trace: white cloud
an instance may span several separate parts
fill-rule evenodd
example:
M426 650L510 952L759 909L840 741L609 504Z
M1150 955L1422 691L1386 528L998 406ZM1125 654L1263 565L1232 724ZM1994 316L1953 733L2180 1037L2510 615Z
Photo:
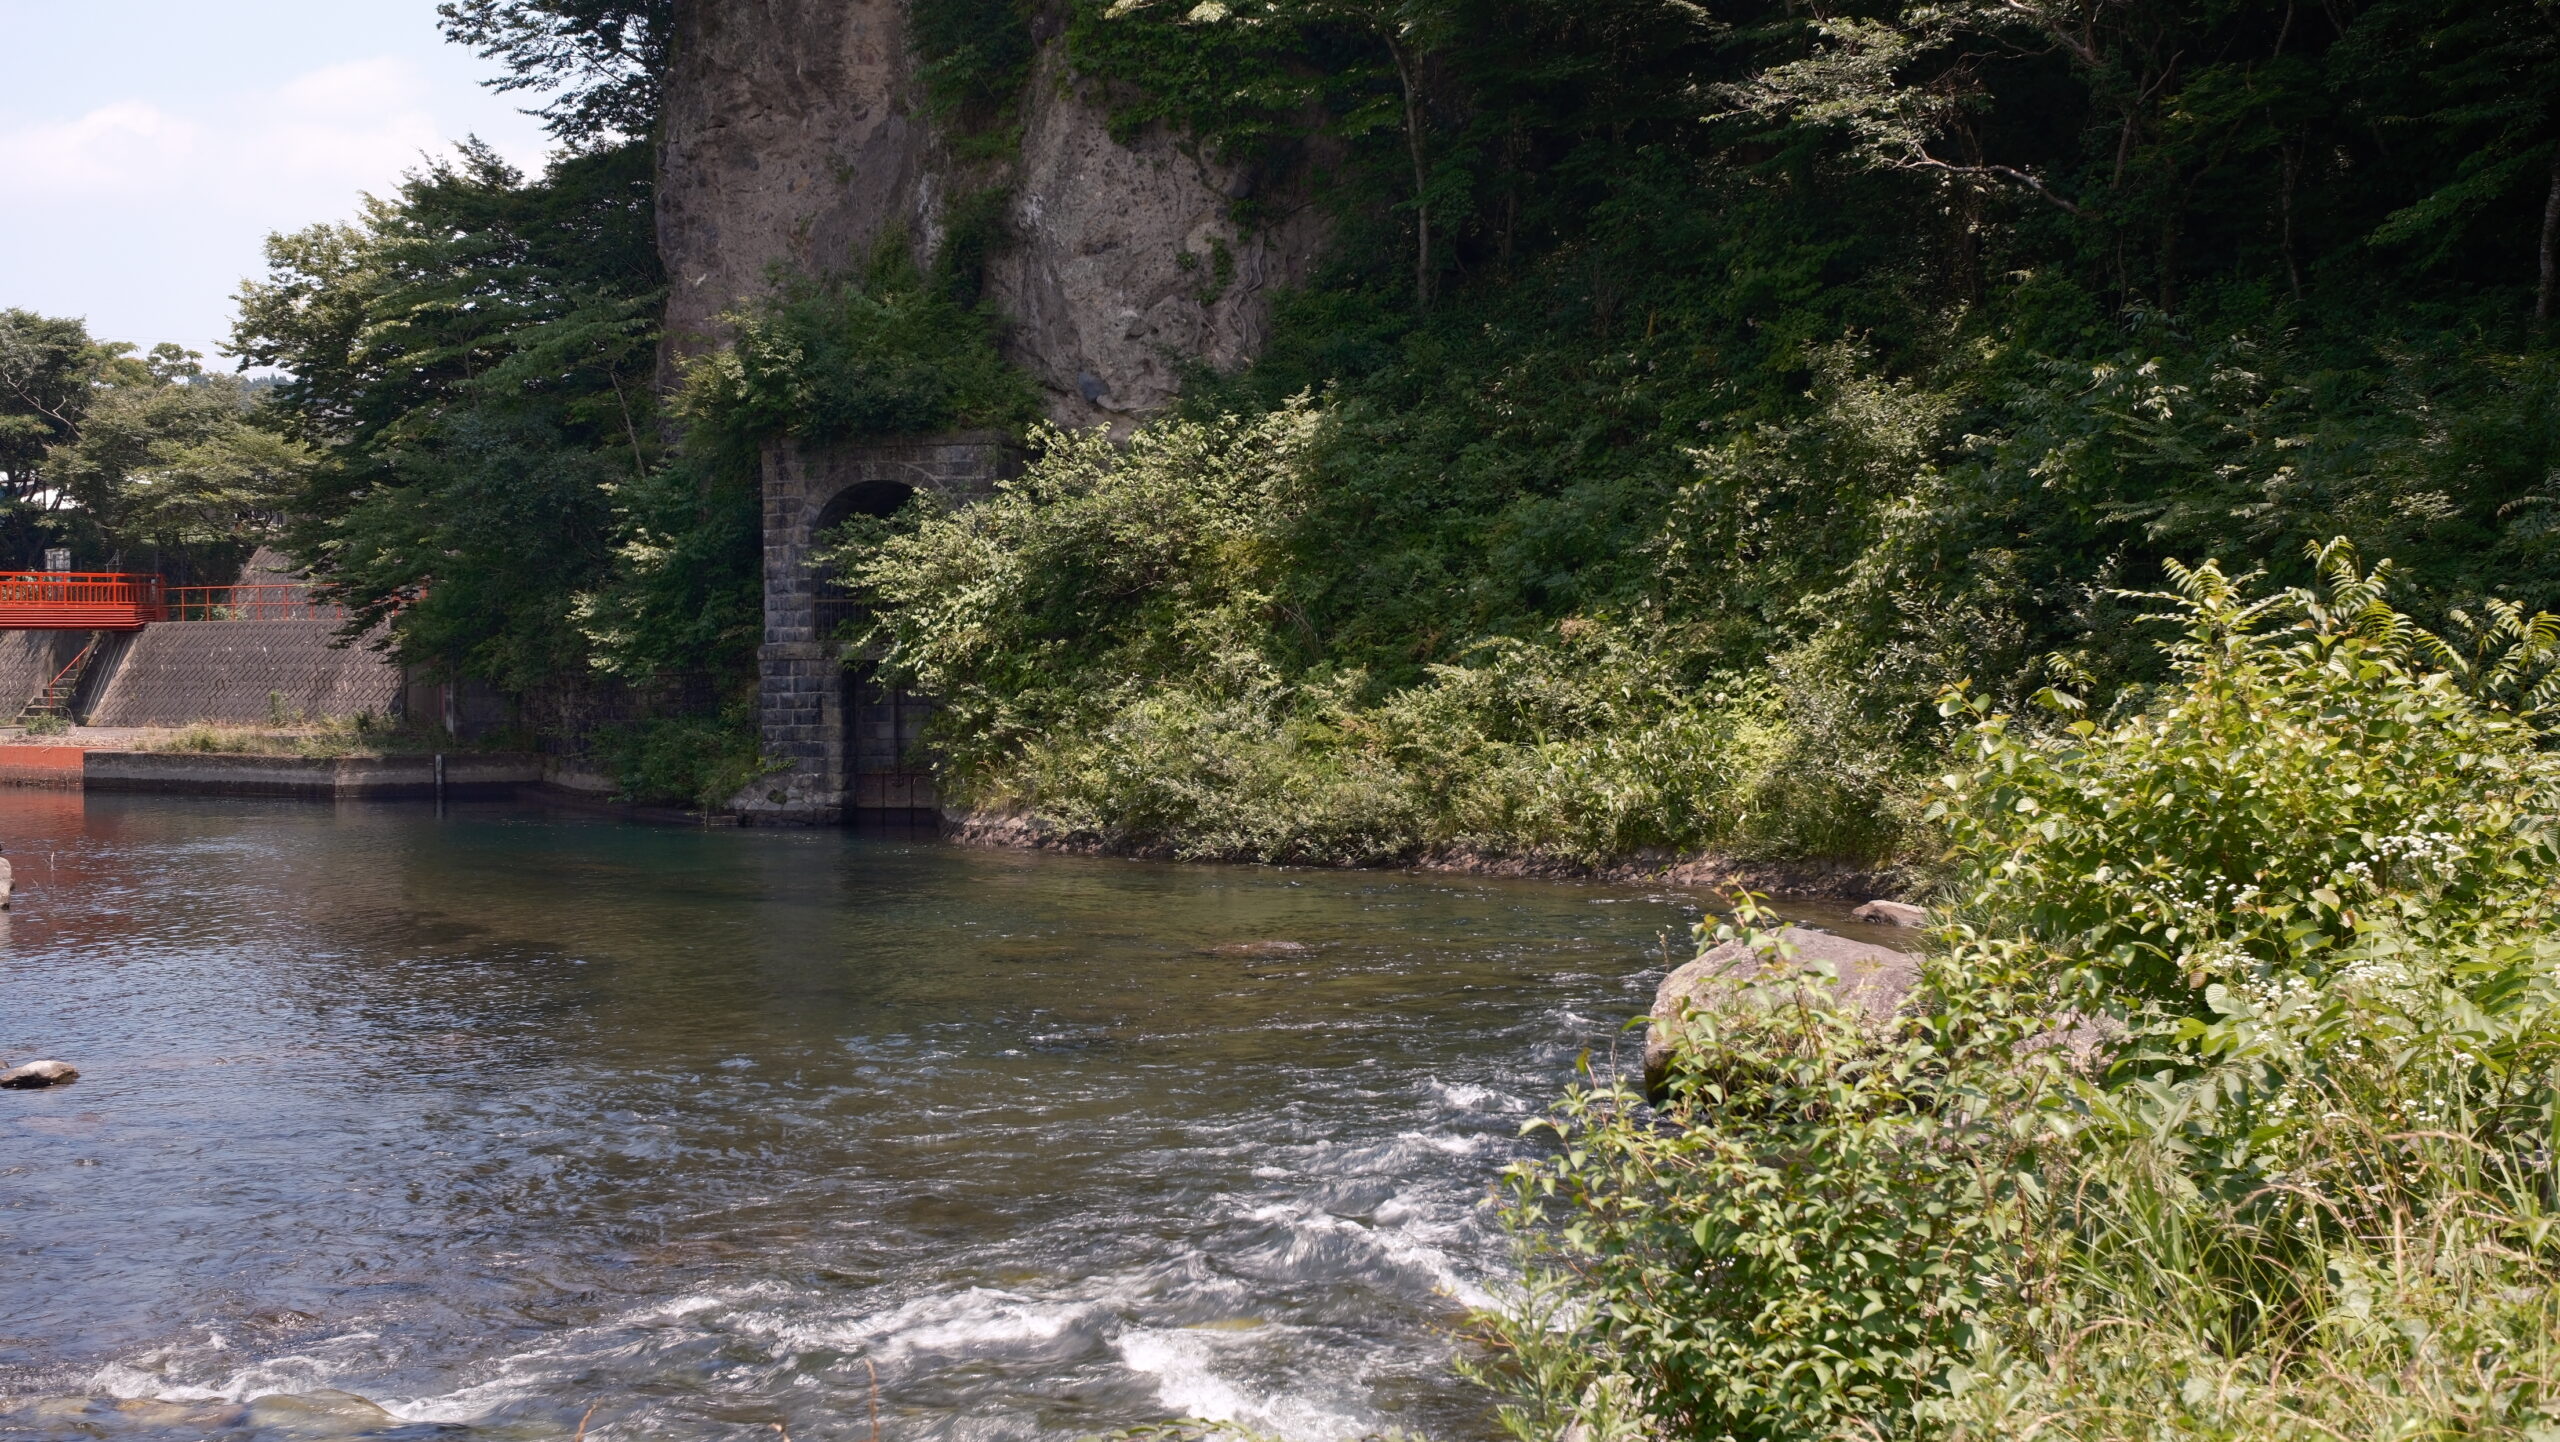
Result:
M50 194L88 194L134 189L180 170L199 148L203 134L200 126L139 100L109 104L68 122L42 122L0 132L0 183L25 201Z
M547 142L537 123L515 112L521 100L482 89L484 66L436 39L432 0L270 0L302 21L280 44L263 39L234 56L235 27L210 19L199 0L120 1L116 6L44 6L43 53L51 69L0 94L0 305L86 318L95 334L130 341L174 340L211 353L229 327L236 286L266 269L260 245L268 234L356 216L360 193L387 194L429 157L451 156L453 141L479 130L522 169L538 172ZM167 24L135 30L133 14L165 8Z
M415 107L426 99L430 90L418 66L409 61L387 57L331 65L299 76L278 87L274 97L284 106L308 115L367 115L389 109Z
M22 206L52 201L148 200L162 207L256 216L278 226L351 212L358 192L386 192L428 155L447 153L455 134L429 107L430 86L414 62L386 57L337 64L306 72L270 89L229 97L192 115L173 114L145 100L120 100L68 121L40 121L0 131L0 185Z

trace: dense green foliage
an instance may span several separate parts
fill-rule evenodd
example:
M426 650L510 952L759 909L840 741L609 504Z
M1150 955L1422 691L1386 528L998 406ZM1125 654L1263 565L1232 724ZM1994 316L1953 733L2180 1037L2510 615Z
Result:
M2483 646L2446 646L2421 633L2333 548L2330 587L2247 604L2216 567L2183 574L2172 676L2148 708L2117 721L2028 729L1955 692L1948 709L1972 721L1967 760L1939 786L1960 869L1918 995L1890 1025L1841 1003L1823 975L1780 962L1690 1017L1669 1101L1657 1120L1622 1086L1577 1090L1551 1122L1561 1147L1514 1173L1513 1213L1532 1249L1532 1284L1519 1307L1488 1318L1487 1375L1515 1390L1510 1420L1525 1439L1579 1416L1605 1436L2190 1437L2539 1436L2560 1420L2556 1127L2560 1127L2559 765L2530 716L2560 620L2491 624Z
M975 427L1017 427L1028 421L1034 403L1027 382L1004 362L996 347L996 318L957 299L958 277L919 271L902 236L885 238L860 276L782 278L771 292L725 317L730 342L689 368L681 407L710 444L749 448L785 436L817 443L871 437L915 435Z
M237 377L205 373L198 356L166 343L139 357L128 344L94 341L81 322L14 311L0 312L0 535L9 567L35 567L48 546L67 547L79 569L117 564L158 571L177 580L227 580L251 547L277 533L288 498L312 467L311 450L279 432L275 417Z
M1319 499L1314 457L1327 423L1302 400L1247 422L1166 422L1140 429L1124 448L1098 432L1041 434L1042 457L990 501L916 518L892 534L861 526L829 559L877 611L869 636L884 665L943 702L940 760L951 796L986 808L1025 808L1098 842L1191 855L1369 863L1433 851L1534 849L1581 861L1719 846L1841 855L1877 849L1865 797L1807 771L1769 705L1711 677L1701 686L1642 636L1583 620L1532 643L1494 643L1382 696L1358 670L1288 673L1275 663L1273 636L1295 625L1286 592L1300 565L1294 547Z
M743 788L767 772L760 752L752 694L744 694L712 713L668 714L602 727L590 738L593 760L617 783L622 797L640 802L678 804L710 813L724 807Z
M1171 790L1275 797L1217 822L1194 801L1136 796L1081 766L972 784L1076 813L1077 825L1218 854L1352 855L1371 843L1276 798L1325 787L1340 750L1249 739L1326 732L1439 687L1437 666L1611 693L1624 674L1594 667L1591 634L1644 661L1650 719L1718 693L1752 695L1757 736L1875 819L1858 827L1700 819L1760 808L1673 785L1628 826L1382 824L1388 853L1464 831L1493 846L1603 851L1625 843L1893 850L1897 802L1944 741L1932 698L1960 679L2011 705L2058 676L2082 677L2099 706L2162 675L2112 588L2155 579L2167 555L2202 552L2300 581L2306 543L2338 534L2406 564L2407 605L2431 622L2488 598L2560 605L2552 505L2560 469L2560 361L2545 323L2560 232L2560 29L2534 0L2394 0L2321 9L2048 3L1834 8L1533 0L1081 0L1067 16L1067 52L1129 130L1163 124L1252 168L1242 215L1313 200L1335 217L1329 268L1284 304L1265 358L1239 376L1198 378L1191 417L1257 416L1311 391L1321 398L1287 513L1258 533L1260 613L1151 611L1154 639L1103 663L1078 648L1015 655L1011 676L1050 748L1104 755L1133 703L1071 719L1037 699L1074 690L1161 701L1173 732L1239 740L1165 743ZM1229 661L1184 639L1210 630L1255 673L1255 722L1228 717L1197 678ZM945 726L954 756L999 755L964 729L969 711ZM1470 722L1411 746L1467 750Z
M369 626L397 612L402 656L519 690L585 671L591 644L579 621L588 596L617 584L617 492L628 485L659 501L647 483L660 458L651 387L660 294L647 149L628 147L560 159L545 178L530 183L482 148L419 172L354 226L319 226L269 242L270 278L244 286L234 346L243 359L290 372L276 399L298 438L323 449L325 461L297 502L292 539L317 576ZM692 504L752 508L751 498L705 490ZM634 663L667 665L678 652Z
M1019 137L1014 125L1017 103L1036 54L1028 0L910 0L908 7L910 38L919 66L919 77L938 114L955 137L970 140L992 139L993 145L979 144L973 149L990 155Z

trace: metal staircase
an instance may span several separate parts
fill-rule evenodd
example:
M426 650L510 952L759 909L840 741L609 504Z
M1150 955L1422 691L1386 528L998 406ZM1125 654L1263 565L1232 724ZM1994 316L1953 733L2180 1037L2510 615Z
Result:
M77 654L28 704L18 719L21 724L45 716L56 717L66 722L77 721L72 711L85 676L100 650L104 635L93 632L88 641Z

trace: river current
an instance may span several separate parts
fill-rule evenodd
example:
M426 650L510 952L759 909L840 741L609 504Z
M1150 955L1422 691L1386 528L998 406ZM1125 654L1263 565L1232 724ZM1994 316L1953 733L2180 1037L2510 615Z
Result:
M1526 1122L1569 1082L1585 1049L1605 1065L1697 912L1692 895L1414 875L1178 866L975 850L841 833L648 828L505 804L343 806L0 791L0 833L20 888L0 949L0 1058L71 1060L78 1084L0 1097L0 1437L570 1437L764 1439L883 1439L1067 1439L1184 1415L1234 1421L1301 1442L1400 1428L1458 1442L1490 1435L1486 1400L1450 1372L1452 1325L1501 1286L1508 1252L1486 1197Z

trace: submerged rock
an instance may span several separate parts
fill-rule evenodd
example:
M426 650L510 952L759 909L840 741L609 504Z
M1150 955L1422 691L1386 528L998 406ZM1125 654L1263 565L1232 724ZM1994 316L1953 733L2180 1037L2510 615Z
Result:
M1906 927L1921 927L1928 923L1928 913L1926 908L1909 903L1875 898L1852 910L1852 918L1862 921Z
M1881 1025L1894 1015L1917 981L1920 956L1792 925L1776 933L1795 953L1788 962L1735 941L1721 944L1671 972L1657 989L1643 1058L1646 1094L1659 1100L1667 1083L1682 1031L1691 1013L1716 1010L1747 996L1764 1005L1767 994L1755 996L1746 987L1778 965L1792 969L1813 962L1829 962L1838 974L1835 985L1839 998Z
M331 1439L380 1436L402 1425L400 1419L366 1398L342 1391L322 1390L304 1394L273 1394L242 1403L225 1401L184 1401L106 1396L57 1396L13 1402L0 1398L0 1435L112 1438L188 1434L318 1442Z
M0 1423L15 1423L34 1435L112 1437L134 1433L177 1432L221 1432L238 1426L247 1411L242 1404L227 1402L176 1402L153 1399L100 1396L54 1396L0 1404Z
M65 1084L77 1079L80 1073L67 1063L50 1059L29 1062L0 1073L0 1088L29 1089Z
M277 1394L255 1398L247 1404L240 1424L253 1429L274 1430L298 1437L339 1437L363 1435L387 1425L396 1425L399 1419L370 1400L355 1394L337 1390L321 1390L306 1394Z

